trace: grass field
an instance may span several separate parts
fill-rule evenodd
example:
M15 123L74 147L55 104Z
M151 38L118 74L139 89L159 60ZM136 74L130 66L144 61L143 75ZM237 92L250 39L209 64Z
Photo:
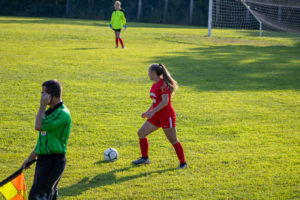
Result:
M0 180L16 170L35 146L38 134L33 127L39 103L42 82L49 79L59 79L64 87L63 100L71 112L73 122L68 147L67 166L59 187L60 199L260 199L300 199L300 35L267 32L263 38L257 37L257 31L215 30L211 38L206 37L206 28L136 23L129 23L128 30L122 33L127 50L115 49L113 32L108 28L108 22L98 21L61 19L0 17ZM177 125L178 135L184 147L189 168L181 171L175 170L178 164L176 154L161 130L149 136L151 165L137 167L131 166L131 161L139 157L139 150L137 132L144 121L139 115L150 106L149 90L152 84L147 77L149 63L164 63L181 86L173 98L173 104L177 114ZM103 152L111 146L119 151L120 159L113 163L104 163ZM24 172L29 189L32 183L34 167Z

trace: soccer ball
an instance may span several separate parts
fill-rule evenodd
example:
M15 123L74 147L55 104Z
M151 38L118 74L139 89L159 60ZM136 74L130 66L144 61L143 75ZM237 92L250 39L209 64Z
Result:
M119 155L118 154L117 150L113 148L111 148L107 149L104 153L104 157L106 161L110 161L112 162L117 160Z

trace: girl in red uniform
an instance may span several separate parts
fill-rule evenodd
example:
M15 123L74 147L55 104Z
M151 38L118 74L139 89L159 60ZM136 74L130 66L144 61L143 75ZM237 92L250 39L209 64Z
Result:
M173 146L176 152L178 158L180 162L178 169L182 169L187 167L187 165L184 154L183 148L181 144L178 140L175 125L176 117L175 112L172 106L171 101L171 97L174 92L177 88L177 83L171 76L164 65L160 64L151 64L149 68L149 78L154 82L150 91L150 97L153 101L148 111L142 114L142 118L148 118L144 125L139 129L138 133L140 146L142 157L140 159L133 161L133 164L149 164L150 162L148 155L148 140L146 136L155 131L161 127L170 142Z

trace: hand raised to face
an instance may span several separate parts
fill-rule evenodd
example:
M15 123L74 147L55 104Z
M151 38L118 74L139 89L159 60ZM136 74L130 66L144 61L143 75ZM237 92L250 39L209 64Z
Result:
M42 92L42 94L40 102L41 105L46 106L50 103L51 99L51 95L45 92Z

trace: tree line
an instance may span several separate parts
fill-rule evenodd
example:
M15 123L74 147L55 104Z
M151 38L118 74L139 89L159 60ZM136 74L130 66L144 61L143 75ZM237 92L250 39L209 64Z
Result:
M0 15L19 16L50 17L60 17L79 18L92 19L109 20L113 9L114 0L0 0ZM157 23L200 25L203 26L207 25L208 5L208 0L121 0L126 16L129 21L135 21Z

